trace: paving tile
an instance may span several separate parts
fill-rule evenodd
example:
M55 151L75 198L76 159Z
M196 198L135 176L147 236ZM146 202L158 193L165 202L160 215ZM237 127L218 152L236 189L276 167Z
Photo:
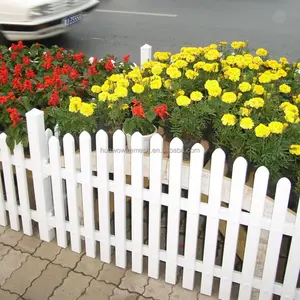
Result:
M49 263L48 261L37 258L30 256L19 269L14 272L11 276L5 283L2 288L18 294L22 295L35 279L40 276L42 272L46 267Z
M23 237L16 246L15 249L32 254L36 251L37 248L41 245L42 241L36 236L31 236L23 235Z
M70 269L61 267L61 266L50 263L47 267L42 273L40 277L39 277L33 282L32 286L28 289L23 297L26 300L47 300L52 293L54 289L61 285L63 281L67 276Z
M113 295L113 291L115 288L115 286L111 284L105 284L107 283L97 281L93 279L90 284L86 291L78 300L109 300L111 295Z
M61 286L58 287L54 292L53 296L50 297L49 300L73 300L78 298L84 293L85 289L89 286L89 282L90 282L92 278L88 276L84 276L81 274L76 273L72 271L71 271L66 278Z
M3 300L15 300L19 299L19 295L10 293L10 292L2 290L1 288L0 290L0 299Z
M97 278L98 280L113 284L118 285L121 283L121 279L124 277L126 270L115 266L112 264L104 264L104 266L99 275Z
M99 275L99 271L103 269L104 263L100 261L100 260L96 258L96 259L91 258L84 255L76 267L74 271L83 273L83 274L91 276L95 278Z
M21 239L23 237L23 233L20 231L15 231L9 228L1 235L0 236L0 242L5 243L3 244L10 245L11 247L15 247Z
M129 270L124 274L126 275L122 278L121 283L119 287L122 289L126 289L130 292L135 292L141 294L143 294L145 290L145 287L148 283L148 277L142 274L138 274Z
M0 260L6 255L11 248L11 247L5 245L0 243Z
M161 279L155 280L151 278L149 280L149 284L145 287L145 291L143 295L145 297L149 297L154 299L157 300L165 299L169 299L169 295L171 294L172 290L172 285L166 283Z
M1 226L0 224L0 235L4 233L7 228L8 227Z
M54 241L50 241L52 242L42 242L41 246L39 247L33 255L36 257L41 257L39 258L46 259L52 261L54 260L61 250L61 248L57 246L56 242Z
M116 288L114 291L113 297L112 295L110 298L110 300L137 300L139 296L138 294L127 292L129 291L123 290ZM163 299L162 299L160 300L165 300Z
M0 262L0 271L1 269L0 276L0 287L4 284L6 280L10 277L13 272L20 267L23 262L27 259L29 255L13 249L10 249L7 255L6 254Z
M53 262L54 264L58 264L64 266L62 267L67 267L71 269L73 269L80 260L83 255L83 253L78 253L74 252L68 247L66 248L61 250L61 251L54 261Z
M142 296L139 296L138 300L151 300L153 298L146 298Z
M175 285L177 286L173 286L173 291L169 298L169 300L177 300L186 299L193 300L197 300L198 292L196 291L190 291L182 288L182 287Z

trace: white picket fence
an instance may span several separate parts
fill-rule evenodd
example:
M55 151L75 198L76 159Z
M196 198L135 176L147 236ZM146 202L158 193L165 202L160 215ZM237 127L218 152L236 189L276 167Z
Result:
M169 159L163 158L163 141L161 136L157 134L151 140L151 152L149 156L143 154L141 134L137 133L133 136L131 145L132 153L126 153L125 136L120 130L113 135L114 152L108 152L108 137L104 131L99 131L96 136L97 148L95 152L91 152L91 136L85 132L80 135L80 153L75 153L73 137L69 134L63 137L63 143L65 156L61 156L59 140L49 130L45 131L43 112L35 109L27 113L27 121L30 150L30 158L25 158L22 145L17 145L12 155L6 144L6 136L3 132L0 136L0 160L2 164L4 183L0 179L0 224L18 231L22 229L25 234L33 235L32 220L38 222L40 240L50 241L56 236L58 245L63 248L68 246L67 232L70 232L70 242L72 251L81 252L81 239L84 238L86 255L96 258L96 247L100 241L101 262L111 263L111 248L115 247L116 265L122 268L127 266L127 251L132 253L132 271L139 273L143 273L143 257L148 257L148 276L158 279L160 262L166 262L165 281L172 284L176 284L178 267L183 267L183 276L182 287L193 290L195 277L201 273L201 293L211 296L213 277L220 278L219 299L230 299L232 284L237 282L240 286L238 300L252 299L251 294L253 288L260 290L258 299L264 300L272 299L273 294L280 295L282 299L300 299L300 289L296 288L300 263L300 212L296 215L287 211L290 188L290 182L284 178L279 181L274 204L266 195L269 174L267 169L261 166L256 173L253 190L245 185L247 165L245 158L238 158L234 163L232 179L224 178L225 154L220 148L212 154L211 172L203 168L204 149L199 143L194 146L189 163L182 162L182 142L176 138L171 142ZM285 277L283 284L275 282L278 259L283 234L292 237ZM240 224L248 226L246 246L242 272L234 271L234 265ZM222 267L215 264L218 228L220 220L227 220L227 225ZM255 276L255 270L262 229L269 232L262 276ZM206 234L203 261L196 259L199 215L206 216ZM180 211L187 211L187 218L184 255L178 255L179 217ZM160 246L161 205L168 207L167 243L166 250L162 250ZM149 202L149 243L145 246L143 238L143 201ZM132 240L126 239L126 196L131 197L132 207ZM27 169L32 171L36 204L36 210L31 209L28 191ZM111 235L110 212L110 192L114 192L115 234ZM82 190L84 225L80 225L78 184ZM95 221L95 213L93 188L98 189L98 215ZM209 195L208 203L200 202L201 194ZM181 188L188 189L188 198L182 198ZM162 183L169 185L169 193L162 192ZM150 188L144 188L144 177L149 178ZM131 175L131 184L126 184L126 175ZM109 180L109 173L114 173L114 180ZM228 208L221 206L221 201L229 204ZM95 222L99 222L99 230L95 229ZM14 171L16 175L17 189L14 180ZM63 178L67 184L64 192Z

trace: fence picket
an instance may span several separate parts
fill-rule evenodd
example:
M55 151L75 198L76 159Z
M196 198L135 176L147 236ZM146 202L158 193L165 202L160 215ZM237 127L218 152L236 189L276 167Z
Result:
M116 256L116 266L123 268L126 268L127 263L126 248L126 193L125 189L126 185L125 166L125 134L119 130L114 133L113 138L113 145L114 181L114 196L115 218L115 236L116 242L115 246Z
M210 238L205 239L204 245L203 264L203 268L201 284L201 293L207 295L211 296L212 292L213 282L214 267L216 255L219 223L219 212L221 204L222 189L224 172L225 164L225 153L220 149L218 149L213 152L211 162L211 171L210 175L208 208L208 212L206 224L206 229L205 236Z
M201 198L201 189L202 173L204 161L204 154L205 150L199 143L193 146L191 153L190 165L188 197L187 223L186 224L186 235L184 256L183 281L183 287L192 291L194 287L195 271L195 267L197 248L198 235L199 223L199 202Z
M29 198L28 191L28 187L26 169L25 164L24 149L22 144L17 144L19 145L15 145L14 152L15 163L17 182L18 192L21 211L21 215L23 231L26 234L31 236L33 233L31 215Z
M165 279L167 283L176 284L177 278L177 265L178 249L179 235L180 213L181 189L181 176L182 170L183 148L183 144L181 140L175 137L171 142L170 146L169 179L169 197L168 212L167 235L167 249L166 272Z
M284 279L281 300L293 300L296 296L296 291L298 278L299 274L300 264L300 257L299 253L300 245L300 206L298 203L297 215L294 227L294 230L290 249L288 259L286 270L286 274Z
M51 175L52 191L54 205L55 219L57 242L58 246L65 248L67 247L66 225L65 222L65 208L63 190L61 171L60 149L59 140L55 137L51 137L49 141L50 168Z
M64 157L65 162L66 178L67 202L69 214L70 230L71 247L72 251L79 253L81 252L81 245L80 224L79 213L78 209L77 188L77 181L76 177L77 173L76 168L76 163L75 150L74 139L71 134L66 134L63 138L63 143L64 153L68 153Z
M132 216L134 216L132 219L132 245L133 243L132 252L132 271L141 274L143 271L143 201L144 178L143 173L143 144L142 135L139 133L134 133L131 139L131 170L132 200L131 198L132 206Z
M269 171L264 167L260 167L256 172L254 180L251 209L250 212L250 219L248 227L246 244L243 264L242 277L243 278L240 287L238 299L243 300L251 299L252 285L255 272L255 268L258 249L261 231L261 222L263 217L264 207L264 198L265 200L268 185L269 175Z
M144 65L142 64L152 59L152 46L151 46L147 44L146 44L140 48L140 53L141 67Z
M276 190L275 200L272 218L272 222L269 237L266 255L259 298L259 300L271 300L273 293L273 286L275 281L278 261L280 252L283 231L286 215L290 192L291 184L289 180L285 178L279 180Z
M9 147L7 146L6 139L7 137L5 133L0 134L0 145L2 161L2 165L4 177L4 181L8 206L10 225L13 230L20 231L20 225L18 211L18 207L15 186L13 172L13 168L11 162L11 155Z
M2 177L0 173L0 225L3 226L7 226L8 224L7 216L6 211L5 203L4 192L3 188ZM1 147L0 149L0 154L1 152ZM2 158L1 161L2 162ZM2 165L2 163L0 164Z
M108 158L107 152L108 150L108 137L105 131L101 130L96 134L97 156L97 165L98 187L99 225L101 238L100 243L100 249L101 261L107 263L111 263L111 254L110 231L110 214L109 181Z
M91 147L91 136L86 132L82 132L79 137L80 151L80 157L82 180L82 188L83 208L84 218L85 238L85 242L86 252L87 256L94 258L96 257L95 229L94 206L93 192L92 177L92 170Z
M240 222L240 214L241 212L243 199L245 182L247 169L247 163L245 159L241 157L236 159L233 165L233 172L230 193L230 199L228 211L229 217L227 223L225 240L224 245L224 249L222 271L222 277L220 282L219 299L225 300L230 299L232 284L232 279L238 239Z
M149 245L148 268L148 276L157 279L159 278L159 259L160 245L161 225L161 204L162 182L162 170L163 148L163 139L159 134L155 134L151 139L150 144L150 187L151 199L149 202Z

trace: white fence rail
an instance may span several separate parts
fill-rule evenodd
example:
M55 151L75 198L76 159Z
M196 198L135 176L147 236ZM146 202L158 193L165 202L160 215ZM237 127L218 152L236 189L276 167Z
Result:
M234 162L232 179L224 178L225 154L219 148L212 154L211 171L203 169L204 149L199 143L193 147L190 163L182 162L183 143L177 138L172 141L170 147L170 159L163 158L163 141L161 136L157 134L152 138L150 155L143 155L141 135L137 133L133 136L131 144L132 153L126 153L125 135L119 130L113 136L114 152L108 152L108 137L104 131L99 131L96 136L97 148L95 152L91 152L91 136L85 132L80 135L80 151L75 153L74 138L68 134L62 139L65 156L61 156L60 142L49 130L45 131L43 113L35 109L27 113L30 153L30 158L25 158L23 147L17 144L12 155L6 144L6 136L3 132L0 136L0 158L3 180L0 180L0 224L18 231L21 227L25 234L32 235L32 220L38 222L40 238L45 241L51 241L56 235L58 246L67 247L69 232L72 251L81 252L81 238L84 238L86 255L96 258L96 245L100 242L100 259L107 263L111 262L111 247L115 248L116 265L122 268L127 267L127 251L132 253L132 271L139 273L143 273L143 257L148 257L148 276L158 278L160 274L159 266L161 262L165 262L165 282L176 284L178 267L183 269L183 288L193 289L196 276L202 274L200 292L211 296L214 277L220 278L219 299L230 299L232 284L236 283L240 285L238 300L253 299L251 295L253 288L259 290L259 299L264 300L272 299L273 294L280 295L282 299L300 299L300 290L296 288L300 263L300 214L291 214L287 209L290 190L290 182L284 178L279 181L274 202L266 196L269 174L267 169L261 166L256 173L253 190L245 185L247 164L245 159L239 158ZM283 234L293 237L283 284L276 282L275 278ZM247 237L242 272L234 270L239 229L241 225L247 226ZM227 224L222 266L215 265L218 229L220 220L225 220ZM259 247L263 229L269 233L262 276L256 276L255 270L259 256ZM196 255L199 221L200 215L206 217L205 241L202 260L197 259ZM184 255L178 253L180 214L181 210L187 213L185 233ZM168 210L166 251L160 245L161 227L161 209L164 205ZM143 237L143 214L144 201L149 203L149 242L145 245ZM126 202L130 196L132 207L132 239L127 238ZM32 172L36 208L29 207L32 203L28 193L28 170ZM111 209L114 205L115 234L111 233ZM82 196L83 202L83 225L79 211L79 201ZM201 194L208 195L208 203L200 202ZM168 184L169 193L162 192L162 184ZM144 177L149 178L150 186L144 188ZM188 197L182 197L182 188L188 190ZM81 185L82 195L78 194L78 185ZM228 207L221 206L221 202L229 203ZM97 202L94 196L94 189L97 189ZM131 177L131 183L127 182L126 175ZM113 180L109 178L109 173L113 173ZM112 202L110 193L114 194Z

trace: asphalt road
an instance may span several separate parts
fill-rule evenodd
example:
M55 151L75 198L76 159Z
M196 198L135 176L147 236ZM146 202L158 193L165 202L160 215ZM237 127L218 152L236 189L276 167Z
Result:
M270 50L274 57L286 56L292 60L300 59L300 0L294 0L102 0L98 10L86 16L83 22L72 29L70 33L62 38L55 38L46 43L54 43L83 52L91 56L101 57L106 54L121 56L130 53L137 64L140 59L139 52L140 47L146 43L153 45L153 51L159 50L164 51L177 51L183 45L201 46L223 40L229 41L236 40L249 40L252 48L264 47ZM123 12L136 12L136 14Z

